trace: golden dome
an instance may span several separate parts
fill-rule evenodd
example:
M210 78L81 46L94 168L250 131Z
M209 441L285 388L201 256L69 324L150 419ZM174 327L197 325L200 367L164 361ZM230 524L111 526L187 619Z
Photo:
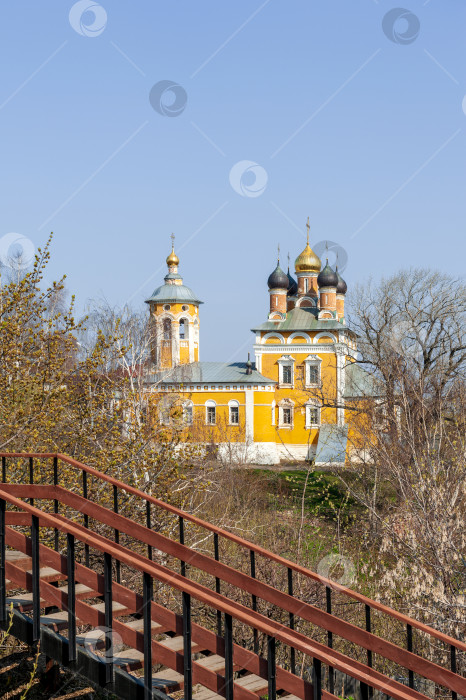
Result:
M296 272L320 272L321 268L321 262L317 255L314 253L309 244L309 220L308 218L307 227L307 244L305 248L295 260L295 268Z
M175 238L174 234L171 235L172 241L172 250L168 257L166 258L166 262L168 266L178 266L179 264L179 259L174 250L174 238Z
M166 261L167 265L171 266L172 265L179 265L179 259L175 252L174 253L174 248L173 248L170 254L166 259Z

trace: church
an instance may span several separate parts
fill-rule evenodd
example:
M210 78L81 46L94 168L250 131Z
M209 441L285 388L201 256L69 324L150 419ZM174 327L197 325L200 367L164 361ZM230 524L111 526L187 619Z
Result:
M146 300L154 330L151 363L153 369L146 379L146 386L158 413L156 420L183 431L183 440L201 443L214 448L220 460L265 465L293 462L312 461L317 465L345 463L351 450L348 434L351 420L347 407L370 392L367 379L357 362L357 338L345 322L345 300L347 286L341 275L326 262L325 266L310 247L308 219L306 248L295 259L295 275L281 269L280 259L268 278L269 310L252 330L255 335L254 362L200 362L200 308L203 303L184 282L178 271L180 262L176 254L172 236L172 249L166 260L168 271L161 286Z

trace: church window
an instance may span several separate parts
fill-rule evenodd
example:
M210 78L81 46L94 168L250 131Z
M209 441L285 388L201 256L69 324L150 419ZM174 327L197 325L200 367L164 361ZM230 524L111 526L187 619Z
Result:
M231 400L229 403L229 423L232 425L238 425L239 423L239 402L235 400Z
M188 311L188 307L187 305L183 305L182 307L182 311Z
M206 402L206 424L211 425L215 425L216 423L216 405L214 401L210 400Z
M316 427L320 425L320 407L313 403L307 403L305 407L306 411L306 428Z
M308 292L308 288L309 282L308 278L305 278L304 281L304 290L306 294Z
M279 427L293 427L293 421L294 405L292 400L288 399L283 399L279 404Z
M294 367L295 359L290 355L282 355L278 361L279 369L279 384L291 386L294 384Z
M163 336L164 340L171 340L171 329L172 325L170 319L166 318L163 322Z
M169 306L171 305L168 304L164 305L164 309L165 311L169 311L171 307Z
M282 381L285 384L291 384L292 382L292 367L289 365L284 365L282 370L283 374Z
M186 401L183 406L183 420L186 425L192 425L193 421L193 405L192 401Z
M322 361L320 357L316 355L309 355L304 362L306 367L306 379L305 383L307 387L319 387L321 380L321 365Z
M319 379L319 366L310 364L308 366L308 384L310 385L314 385L318 383Z
M180 340L184 340L188 338L188 323L186 319L180 319L179 324L179 334Z

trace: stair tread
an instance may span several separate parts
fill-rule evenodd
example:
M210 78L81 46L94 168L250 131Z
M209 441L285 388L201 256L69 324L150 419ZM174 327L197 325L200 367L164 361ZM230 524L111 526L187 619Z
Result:
M162 645L168 648L173 651L183 651L184 645L183 636L177 636L175 637L168 638L158 642ZM198 645L192 643L192 650L194 651L199 649Z
M120 612L124 610L127 610L126 606L123 605L115 601L112 601L112 611L115 612ZM101 603L93 604L91 607L96 610L103 612L105 612L105 603L103 602Z
M6 604L9 605L13 602L13 605L32 605L33 599L33 593L24 593L22 594L17 594L12 596L8 596L6 600ZM45 603L44 599L40 599L41 603Z
M254 674L250 674L235 680L235 684L254 692L260 689L268 688L268 681Z
M125 665L129 663L140 662L144 662L144 654L137 650L132 648L128 648L128 649L116 652L113 656L113 662L118 665Z
M41 578L53 577L57 577L60 579L65 579L66 577L65 575L51 567L46 566L44 567L40 567L39 574ZM30 569L26 572L32 575L32 569Z
M54 613L50 613L46 615L41 616L40 620L41 624L48 625L59 624L61 625L68 622L68 611L59 611Z
M224 670L225 664L225 659L218 655L211 655L200 659L196 661L197 664L209 669L213 671Z
M165 669L154 674L153 673L152 679L154 687L162 686L162 688L164 684L171 685L177 685L184 682L184 676L181 674L171 669Z
M198 690L193 691L193 700L216 700L221 698L224 700L223 697L211 690L203 687Z
M141 619L137 619L122 623L136 631L144 631L144 621L141 617ZM162 626L154 621L151 621L151 629L154 630L162 628Z
M97 627L87 632L77 635L76 639L76 643L87 648L91 647L93 648L103 641L105 637L105 631L101 628Z
M85 584L78 583L76 584L75 585L75 594L78 595L89 593L93 593L96 595L100 595L91 588L85 585ZM65 585L58 587L58 590L65 593L68 593L68 584L65 584Z
M11 561L9 562L15 561L21 559L31 559L30 555L28 555L18 550L6 550L6 561Z

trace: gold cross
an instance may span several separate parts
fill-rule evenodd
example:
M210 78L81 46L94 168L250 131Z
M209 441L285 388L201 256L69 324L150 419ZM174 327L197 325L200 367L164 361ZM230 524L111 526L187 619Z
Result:
M307 242L309 245L309 233L310 229L309 216L308 216L306 225L307 231Z
M173 233L171 233L170 237L172 241L172 248L174 249L175 234Z
M277 247L278 251L278 264L280 260L280 246L279 243Z

